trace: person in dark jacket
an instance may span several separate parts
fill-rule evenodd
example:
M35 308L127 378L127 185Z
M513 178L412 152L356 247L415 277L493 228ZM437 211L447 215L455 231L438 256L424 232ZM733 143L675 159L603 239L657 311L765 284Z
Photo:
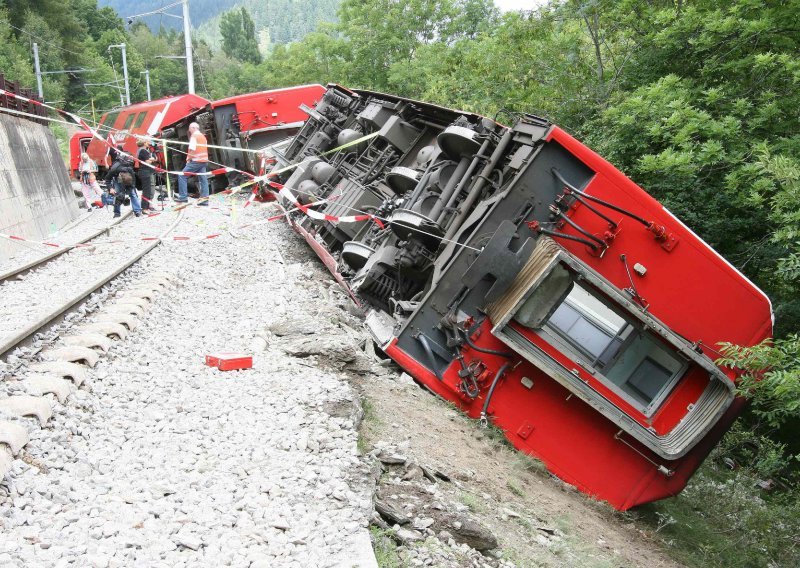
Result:
M141 205L135 185L135 176L132 157L124 152L121 146L117 148L115 160L105 178L106 184L111 184L110 192L114 195L114 217L121 217L121 207L126 200L130 200L134 213L138 218L141 214Z
M155 160L144 139L137 139L137 145L138 149L137 154L137 159L139 163L138 173L139 187L142 193L142 211L153 209L153 194L152 179L154 170L150 166Z

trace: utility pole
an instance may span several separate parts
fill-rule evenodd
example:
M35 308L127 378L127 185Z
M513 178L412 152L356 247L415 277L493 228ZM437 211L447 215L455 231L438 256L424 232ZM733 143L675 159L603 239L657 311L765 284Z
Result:
M195 94L195 85L193 63L193 57L191 35L191 25L189 13L189 0L178 0L173 3L153 11L132 15L127 17L128 24L132 24L135 19L156 14L183 20L184 37L185 45L185 56L159 56L170 59L186 59L188 93ZM176 7L178 4L182 4L182 17L165 11Z
M121 46L122 59L124 79L125 86L126 102L127 106L131 104L130 97L129 84L127 64L126 53L126 44L122 43Z
M151 99L150 81L149 78L149 70L146 70L139 73L145 75L146 85L147 100L150 101Z
M187 71L188 93L193 95L195 91L192 46L191 39L191 26L190 22L188 0L183 0L182 6L183 12L183 21L185 41L185 48Z
M38 44L34 42L33 45L33 51L35 67L35 71L37 80L38 91L38 95L40 99L44 100L42 81L39 58L38 48Z
M123 71L125 88L125 98L124 105L131 105L130 98L129 81L128 74L126 52L126 44L123 43L121 44L110 45L107 50L110 50L113 48L120 48L121 50Z

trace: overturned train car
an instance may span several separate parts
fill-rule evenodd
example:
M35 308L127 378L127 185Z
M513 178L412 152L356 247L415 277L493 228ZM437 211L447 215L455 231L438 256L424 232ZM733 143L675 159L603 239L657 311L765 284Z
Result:
M291 222L337 278L368 311L366 325L381 348L420 383L471 415L497 424L515 447L542 460L550 471L571 485L622 510L679 493L745 404L734 394L735 373L714 363L721 340L749 346L771 335L772 317L769 298L654 199L586 146L546 120L525 114L509 127L480 116L379 93L349 90L333 84L319 102L282 158L299 166L282 176L284 206L310 205L326 219L311 218L299 210L291 214ZM337 218L369 213L369 222L343 223Z

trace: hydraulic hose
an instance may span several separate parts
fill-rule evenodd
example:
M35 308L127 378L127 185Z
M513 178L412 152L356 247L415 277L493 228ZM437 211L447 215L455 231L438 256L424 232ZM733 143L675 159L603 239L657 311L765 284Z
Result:
M434 355L429 343L427 339L424 334L420 334L416 336L417 340L421 343L429 359L431 366L432 370L439 381L443 381L443 378L438 371L436 367L436 363Z
M556 178L571 191L585 198L595 202L608 208L616 211L634 219L644 225L645 227L650 228L653 223L621 207L585 193L566 181L559 171L554 168L551 171Z
M494 391L497 385L504 374L511 364L510 362L507 362L499 368L492 382L483 405L480 417L481 423L485 425L488 423L487 415L488 407Z
M514 357L514 354L507 352L499 351L491 349L479 347L473 343L470 339L469 334L466 330L461 330L464 338L469 347L474 350L481 353L504 357L509 359Z

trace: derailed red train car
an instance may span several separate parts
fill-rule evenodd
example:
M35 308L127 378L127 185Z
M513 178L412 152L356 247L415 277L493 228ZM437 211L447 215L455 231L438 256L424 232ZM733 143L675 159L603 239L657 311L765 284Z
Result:
M260 150L296 134L308 116L300 109L304 105L314 105L326 91L320 84L276 89L240 95L212 102L196 95L171 96L127 106L104 114L96 130L105 138L112 136L129 154L136 155L136 137L145 137L160 140L187 142L189 123L198 122L210 145L209 158L215 164L230 166L249 173L258 173L262 165L253 150ZM80 152L85 151L102 169L111 165L107 163L108 146L105 141L92 138L91 132L78 132L71 138L71 169L74 174L78 167ZM163 144L154 145L160 167L174 171L180 171L185 165L186 146L179 144L170 144L164 158ZM240 176L234 174L216 176L213 187L218 190L241 181Z
M577 488L622 510L679 493L745 404L734 392L735 372L714 363L718 342L752 345L771 335L772 316L769 298L666 209L605 160L558 127L541 118L523 114L510 128L480 116L389 95L331 86L285 154L286 161L299 164L292 172L281 174L283 205L310 204L321 215L291 214L292 223L341 282L368 308L366 325L381 348L420 383L459 406L472 417L488 419L500 426L515 447L542 460L551 472ZM377 221L357 223L336 221L355 214Z

